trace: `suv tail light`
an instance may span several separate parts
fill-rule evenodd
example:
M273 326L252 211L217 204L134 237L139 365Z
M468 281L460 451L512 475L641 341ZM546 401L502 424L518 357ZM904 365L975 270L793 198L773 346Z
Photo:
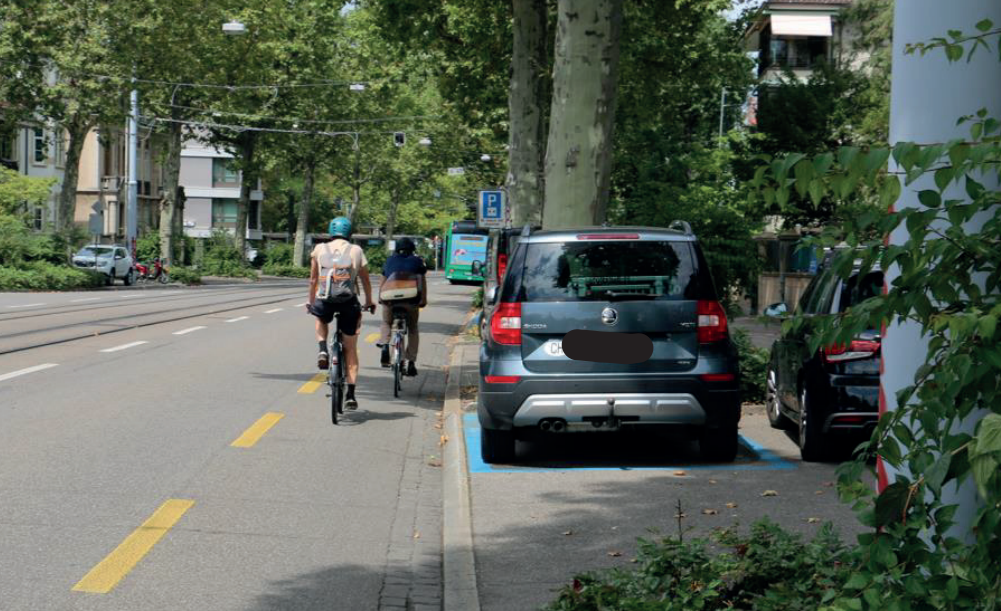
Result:
M824 360L828 363L835 363L856 360L866 359L875 355L880 350L880 342L869 340L854 340L847 346L843 345L829 346L823 349Z
M508 258L506 254L498 254L497 277L498 284L503 278L506 270Z
M522 310L521 303L501 303L496 308L491 319L491 335L496 343L507 345L521 345L522 341L521 324L521 316Z
M716 301L704 300L698 300L697 305L698 327L697 335L699 343L713 343L727 339L727 321L725 313L720 303Z

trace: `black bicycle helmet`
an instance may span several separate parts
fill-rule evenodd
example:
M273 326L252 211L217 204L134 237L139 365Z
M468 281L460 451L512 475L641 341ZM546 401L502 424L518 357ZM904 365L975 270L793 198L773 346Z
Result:
M396 241L396 252L400 254L407 255L413 254L416 250L416 246L413 240L407 237L403 237Z

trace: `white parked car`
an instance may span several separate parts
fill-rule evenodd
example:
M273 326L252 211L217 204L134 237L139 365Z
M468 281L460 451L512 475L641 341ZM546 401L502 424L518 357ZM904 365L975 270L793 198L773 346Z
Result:
M116 279L122 279L126 286L132 285L135 279L135 272L132 258L125 247L106 245L89 245L84 247L72 257L74 266L85 269L92 269L106 275L108 285L113 285Z

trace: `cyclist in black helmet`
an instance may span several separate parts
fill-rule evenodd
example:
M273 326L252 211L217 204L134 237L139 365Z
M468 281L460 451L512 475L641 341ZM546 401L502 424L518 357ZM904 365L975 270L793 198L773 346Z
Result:
M412 239L404 237L396 241L395 252L387 260L382 271L383 282L395 275L409 275L418 277L418 298L408 303L396 303L395 307L403 308L406 313L406 321L408 332L405 359L408 363L405 372L407 376L417 376L417 371L415 362L418 354L419 340L418 322L420 309L427 305L428 292L426 278L427 269L423 258L415 255L416 246ZM389 347L392 319L393 304L383 303L382 312L381 338L379 344L382 350L381 363L383 367L389 367L390 363Z
M367 261L364 252L360 247L349 242L353 226L348 218L338 217L329 223L330 242L316 245L312 253L308 312L316 317L316 331L319 344L318 369L327 369L329 362L327 342L330 323L336 314L340 316L339 327L342 332L346 365L347 391L345 395L345 408L358 409L355 392L359 363L357 345L357 335L361 325L362 310L375 311ZM366 303L364 308L359 304L357 285L359 279L365 291Z

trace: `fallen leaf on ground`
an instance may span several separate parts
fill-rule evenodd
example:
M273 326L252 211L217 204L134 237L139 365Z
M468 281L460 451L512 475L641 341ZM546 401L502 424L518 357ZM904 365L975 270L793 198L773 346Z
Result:
M562 533L565 536L570 536L574 534L575 533L571 530L569 530Z
M771 497L778 496L778 492L774 490L766 490L760 495L763 497Z
M611 530L613 530L613 531L618 529L618 526L613 526L612 525Z
M436 429L440 430L444 427L443 426L441 422L439 422L434 425L435 430Z
M607 553L608 556L613 557L620 557L622 556L622 552L618 551L611 551Z
M442 434L440 438L439 446L443 446L448 443L449 439L448 435Z
M820 518L813 517L809 517L811 518L808 518L807 522L812 524L821 522Z
M674 474L676 476L682 477L687 475L686 471L680 470L679 471L675 471Z
M730 509L737 508L738 506L738 504L733 502L728 502L730 503L726 503L726 507Z
M442 463L441 459L432 456L428 460L427 464L432 467L442 467L443 463Z
M822 485L825 487L832 487L834 486L834 482L828 481L829 482L824 482Z
M674 517L676 519L682 519L687 518L687 514L683 513L678 513L680 514L675 514Z
M713 479L709 479L708 482L710 484L716 484L717 482L717 481Z
M815 493L815 495L821 495L825 494L825 491L821 490L817 490Z
M714 509L703 509L702 512L705 515L717 515L718 511Z
M418 539L422 536L421 535L419 531L415 531L415 532L413 536L414 539Z

